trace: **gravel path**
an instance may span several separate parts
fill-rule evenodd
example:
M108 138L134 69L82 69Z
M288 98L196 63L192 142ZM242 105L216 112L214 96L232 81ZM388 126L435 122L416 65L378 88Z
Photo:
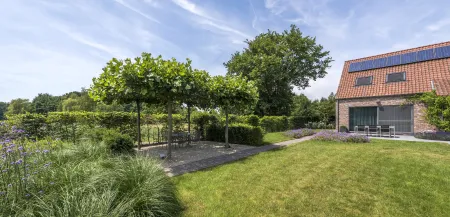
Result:
M245 149L229 154L224 154L199 160L167 167L165 169L166 173L170 176L176 176L216 166L231 162L238 160L263 152L279 148L293 144L309 140L313 137L312 136L308 136L299 139L291 140L264 146Z

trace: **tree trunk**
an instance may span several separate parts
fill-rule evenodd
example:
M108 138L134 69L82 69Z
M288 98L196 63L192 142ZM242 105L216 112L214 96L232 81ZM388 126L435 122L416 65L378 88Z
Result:
M172 102L169 102L167 106L168 112L168 143L168 147L167 158L169 159L171 158L172 150L172 131Z
M190 119L191 111L191 107L188 103L188 112L187 116L188 122L188 146L192 145L191 144L191 124Z
M141 104L139 100L136 101L137 107L137 129L138 133L137 131L138 139L137 137L138 141L138 150L142 149L141 148L141 133L140 118L141 118L140 116Z
M228 111L225 110L226 118L225 134L225 148L229 148L231 147L228 142Z

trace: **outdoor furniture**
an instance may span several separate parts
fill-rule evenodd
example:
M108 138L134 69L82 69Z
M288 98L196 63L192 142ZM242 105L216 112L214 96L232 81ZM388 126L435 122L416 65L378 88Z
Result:
M389 137L392 137L392 134L395 138L395 126L386 125L382 125L380 126L381 128L380 134L382 135L384 133L388 133Z
M366 127L364 126L357 126L359 125L355 126L354 130L356 134L357 133L360 134L362 130L363 135L364 134L366 134Z
M372 135L375 134L377 136L381 135L379 133L379 127L376 125L369 125L368 128L368 135Z

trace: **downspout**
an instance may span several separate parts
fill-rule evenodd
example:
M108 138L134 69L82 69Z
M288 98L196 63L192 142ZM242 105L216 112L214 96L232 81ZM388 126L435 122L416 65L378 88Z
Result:
M434 90L435 90L435 87L434 82L435 81L431 80L431 89Z

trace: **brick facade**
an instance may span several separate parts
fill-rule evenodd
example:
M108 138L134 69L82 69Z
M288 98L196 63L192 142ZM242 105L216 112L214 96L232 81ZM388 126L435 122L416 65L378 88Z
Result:
M349 107L358 107L379 106L380 103L381 106L400 105L405 104L405 97L397 96L384 96L382 97L359 98L347 99L340 99L336 104L337 110L336 108L338 118L337 125L337 130L341 126L345 126L349 129ZM413 104L413 111L414 117L413 124L414 128L414 133L419 132L426 130L433 130L436 128L432 125L428 124L425 118L425 106L422 104Z

